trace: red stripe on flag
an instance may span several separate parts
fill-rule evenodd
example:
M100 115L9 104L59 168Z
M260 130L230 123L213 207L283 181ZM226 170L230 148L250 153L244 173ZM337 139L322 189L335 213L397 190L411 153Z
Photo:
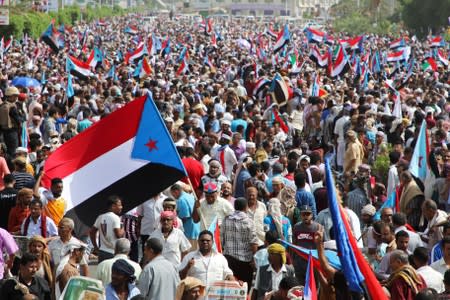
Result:
M220 235L220 228L218 222L218 220L216 220L216 224L215 229L213 235L214 233L214 241L216 245L216 248L217 252L222 253L222 249Z
M384 294L383 289L371 268L368 264L357 245L355 238L352 233L346 214L343 209L341 205L339 205L339 209L341 217L349 238L349 242L352 249L354 253L357 264L361 273L365 279L367 290L371 299L382 300L388 300L387 296Z
M280 124L280 128L286 133L287 133L289 129L288 127L281 117L279 116L278 111L273 111L274 117L276 121Z
M48 157L45 166L45 175L43 179L44 186L50 187L50 180L55 177L64 178L86 165L98 157L122 144L135 136L139 125L141 115L147 96L143 96L131 102L121 109L118 110L87 129L64 144ZM127 126L123 126L124 120L127 120ZM98 140L98 135L103 137L101 141Z

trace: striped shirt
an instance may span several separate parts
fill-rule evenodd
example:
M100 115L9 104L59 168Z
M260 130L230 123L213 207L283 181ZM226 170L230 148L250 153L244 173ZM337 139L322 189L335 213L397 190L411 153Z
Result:
M14 186L15 190L19 190L24 187L33 189L34 187L35 181L32 175L26 172L16 172L16 171L12 173L16 182Z

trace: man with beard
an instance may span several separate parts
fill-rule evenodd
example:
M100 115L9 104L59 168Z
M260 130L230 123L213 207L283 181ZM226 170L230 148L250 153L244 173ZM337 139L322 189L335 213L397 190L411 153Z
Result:
M222 174L222 169L221 165L219 161L215 159L211 159L208 163L209 167L209 172L203 176L202 175L201 182L201 187L199 188L203 188L206 184L211 183L211 182L215 184L220 191L222 184L223 184L228 181L227 177Z
M34 188L34 198L39 199L43 202L44 206L44 210L47 216L51 218L55 223L55 224L59 224L60 220L64 217L64 215L66 208L66 200L62 197L63 187L63 182L61 178L52 178L51 183L50 191L40 186L41 186L41 179L45 172L41 172L40 176L38 178Z
M233 206L234 204L235 199L232 195L232 186L230 182L226 182L222 184L221 189L221 197L226 200L228 200Z

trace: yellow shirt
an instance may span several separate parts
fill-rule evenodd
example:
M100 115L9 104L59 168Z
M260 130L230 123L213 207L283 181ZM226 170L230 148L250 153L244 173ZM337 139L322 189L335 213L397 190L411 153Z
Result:
M57 225L59 224L60 220L64 217L66 205L64 198L60 197L53 200L48 200L45 206L45 211L46 215L52 219L55 223Z

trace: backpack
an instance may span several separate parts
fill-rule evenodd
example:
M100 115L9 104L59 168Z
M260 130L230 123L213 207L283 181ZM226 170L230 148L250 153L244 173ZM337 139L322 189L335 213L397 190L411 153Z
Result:
M11 108L15 106L14 104L6 101L0 105L0 129L10 129L14 128L14 124L12 118L11 120L10 112Z

